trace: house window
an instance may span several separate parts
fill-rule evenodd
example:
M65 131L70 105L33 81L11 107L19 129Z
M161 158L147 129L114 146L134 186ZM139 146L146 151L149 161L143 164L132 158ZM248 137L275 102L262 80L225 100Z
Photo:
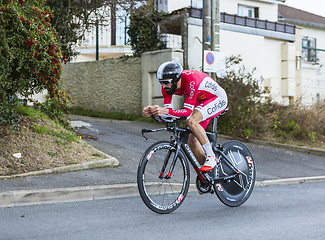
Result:
M316 38L312 38L305 36L302 40L302 59L305 61L313 62L317 62L318 61L317 57L316 42Z
M238 5L238 16L248 17L253 18L259 18L259 8L255 7L248 6L242 5Z

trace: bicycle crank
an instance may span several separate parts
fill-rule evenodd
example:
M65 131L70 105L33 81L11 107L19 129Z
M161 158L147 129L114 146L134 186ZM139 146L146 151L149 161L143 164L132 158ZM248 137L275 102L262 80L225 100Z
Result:
M199 193L199 194L203 195L202 194L210 193L213 194L214 192L213 188L212 190L211 184L208 184L210 183L206 181L202 183L202 182L199 177L198 175L196 178L196 186Z

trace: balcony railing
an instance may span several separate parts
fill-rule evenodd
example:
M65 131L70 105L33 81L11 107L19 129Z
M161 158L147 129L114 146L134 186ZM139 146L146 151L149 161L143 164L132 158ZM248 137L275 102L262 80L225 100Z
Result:
M295 34L295 25L279 22L274 22L266 20L262 20L257 18L252 18L235 15L224 13L220 13L220 22L222 22L232 24L249 27L260 29L269 30L273 31L286 33L291 34Z

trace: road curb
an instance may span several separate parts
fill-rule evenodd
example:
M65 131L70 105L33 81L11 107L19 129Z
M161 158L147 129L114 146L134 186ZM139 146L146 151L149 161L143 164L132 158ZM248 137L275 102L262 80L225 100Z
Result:
M291 145L278 143L269 142L265 142L260 140L252 140L252 143L258 144L266 146L270 146L279 148L291 150L291 151L302 152L314 155L321 156L325 157L325 150L321 149L312 148L308 147L298 146Z
M25 177L32 176L37 176L47 174L54 174L67 172L84 170L103 167L116 167L120 164L116 158L109 156L108 155L106 159L98 160L91 161L79 164L76 164L48 169L37 171L20 174L7 176L0 176L0 180Z
M116 184L114 185L107 185L91 186L79 187L63 188L43 189L23 190L19 190L11 191L0 193L0 207L6 207L23 206L45 204L65 202L69 202L84 201L105 199L126 197L131 196L136 196L138 192L136 184Z
M278 179L268 180L258 181L256 182L256 186L263 186L282 185L286 185L295 184L312 182L325 181L325 176L312 176L310 177L298 177L294 178Z
M108 199L128 197L135 196L139 196L137 185L136 183L129 183L125 184L103 185L93 186L62 188L45 189L23 190L19 190L4 192L0 193L0 207L8 207L23 206L45 204L65 202L87 201L94 200ZM257 181L256 180L255 187L261 187L279 185L285 185L305 183L325 181L325 176L313 176L311 177L305 177L269 180ZM195 184L191 184L189 190L190 192L197 191Z
M298 146L286 144L283 144L274 142L270 142L254 139L250 139L249 142L244 142L244 144L248 143L259 144L259 145L275 147L285 149L292 150L290 151L302 152L319 156L321 156L325 157L325 150L323 149L306 147L302 146ZM233 138L229 136L221 134L218 134L219 137L222 138L229 140L233 140Z

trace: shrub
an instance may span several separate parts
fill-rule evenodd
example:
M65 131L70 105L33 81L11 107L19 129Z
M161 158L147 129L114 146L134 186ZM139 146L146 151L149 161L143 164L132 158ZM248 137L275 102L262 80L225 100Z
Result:
M227 72L225 78L218 80L219 84L224 88L228 96L228 106L229 110L220 120L219 129L222 133L247 139L258 134L263 128L263 117L260 116L261 107L263 103L263 93L266 93L260 87L260 83L263 79L257 79L253 77L254 70L251 72L247 71L244 66L240 66L242 59L238 56L233 56L227 59Z
M320 104L311 106L304 106L298 101L287 106L274 102L269 98L264 98L265 91L260 88L262 79L257 79L253 77L254 71L248 72L244 66L240 66L242 59L239 57L230 57L227 61L227 73L225 78L217 80L227 93L228 97L229 111L225 115L220 118L218 126L219 132L243 139L249 140L252 138L257 138L267 140L274 140L282 142L299 142L302 144L313 144L317 142L321 143L325 141L325 105Z
M50 118L57 121L67 128L70 128L70 124L65 117L65 113L69 113L71 108L71 98L67 91L63 90L58 90L56 95L52 97L48 97L46 101L43 103L39 104L35 104L35 107L38 107L39 110L44 113Z
M269 103L268 110L264 117L269 120L268 127L272 132L273 136L281 140L293 140L297 141L313 143L320 142L325 142L325 105L321 105L303 106L299 101L294 104L288 106L284 106L276 103Z
M57 92L59 87L58 83L61 73L61 61L65 59L61 52L61 47L56 37L56 31L50 24L50 20L52 14L48 7L44 6L46 1L42 0L1 0L0 13L0 73L0 124L6 123L13 124L17 118L15 107L18 103L17 95L26 98L31 95L46 89L50 92L50 96L54 96Z

